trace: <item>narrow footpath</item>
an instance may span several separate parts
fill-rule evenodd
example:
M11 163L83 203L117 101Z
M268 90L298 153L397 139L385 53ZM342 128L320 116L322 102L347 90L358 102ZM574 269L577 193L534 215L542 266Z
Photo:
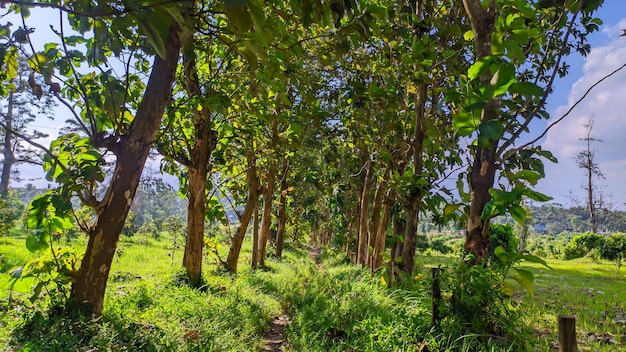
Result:
M275 317L273 321L270 324L269 328L265 333L263 337L265 344L262 351L277 352L282 351L282 348L286 341L286 334L285 330L286 326L289 322L289 316L285 314L282 314ZM321 249L314 243L309 244L309 254L314 260L318 268L321 264Z

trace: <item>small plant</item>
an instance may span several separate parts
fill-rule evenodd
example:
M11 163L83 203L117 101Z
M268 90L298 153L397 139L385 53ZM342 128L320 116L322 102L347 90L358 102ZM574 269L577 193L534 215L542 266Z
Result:
M547 262L538 256L527 254L521 254L515 251L508 252L502 247L500 246L495 248L494 254L498 259L503 269L502 271L503 275L500 285L502 289L502 291L510 297L513 295L514 289L510 282L512 280L516 282L526 290L529 294L534 295L534 274L529 270L513 266L524 261L543 265L547 268L551 269ZM513 274L511 273L511 269L516 272Z

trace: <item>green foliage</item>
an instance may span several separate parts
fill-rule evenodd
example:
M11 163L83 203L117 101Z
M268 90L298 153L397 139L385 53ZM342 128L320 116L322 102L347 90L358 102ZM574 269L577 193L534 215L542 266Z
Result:
M564 251L564 259L569 260L583 257L587 255L594 249L600 250L605 242L605 237L601 235L593 233L588 232L576 236L565 246Z
M452 291L449 306L443 315L445 319L442 323L446 330L451 331L453 336L462 336L468 334L474 334L488 336L514 336L518 333L521 326L519 321L520 315L519 311L513 304L509 296L501 287L505 277L502 272L491 268L479 266L469 266L462 263L448 277L444 276L444 281Z
M64 248L56 251L51 249L50 253L30 260L25 265L11 269L10 274L12 278L11 287L11 291L19 281L23 280L27 283L34 282L32 289L33 293L29 299L31 303L35 303L43 291L50 302L54 305L63 304L69 297L69 285L75 277L80 263L80 256L72 248Z
M445 238L433 238L431 242L430 248L433 250L445 255L446 254L450 253L454 250L451 247L446 244L446 242Z
M490 224L491 233L490 238L491 245L489 249L490 257L496 259L494 254L494 250L498 247L502 247L505 251L510 252L517 251L518 246L519 242L518 238L514 235L514 231L512 226L508 224Z
M425 234L418 234L416 237L416 250L418 253L426 251L430 246L428 238Z
M14 190L10 190L7 197L0 197L0 236L3 236L7 234L10 228L14 226L17 220L21 218L24 214L24 211L26 207L24 203L19 199L18 194Z
M545 260L534 255L524 254L519 254L515 247L513 251L507 251L502 247L500 246L495 248L494 254L500 262L493 267L497 270L500 269L503 274L503 279L501 283L501 290L510 297L513 295L513 286L504 280L511 279L515 281L525 289L531 296L534 295L534 276L532 272L527 269L514 266L523 262L540 264L548 268L550 268ZM511 269L515 270L515 274L510 274Z
M616 268L617 275L619 276L620 269L623 263L626 258L626 233L615 233L610 237L605 240L600 250L600 254L603 259L610 260L615 264Z

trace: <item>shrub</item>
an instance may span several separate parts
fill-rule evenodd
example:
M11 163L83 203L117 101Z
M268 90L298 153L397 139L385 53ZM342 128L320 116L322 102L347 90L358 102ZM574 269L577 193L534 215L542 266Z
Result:
M626 256L626 233L615 233L610 237L606 240L601 248L600 253L602 258L608 260L613 261L616 267L617 271L617 275L619 276L620 269Z
M589 232L585 232L587 233L580 234L572 238L569 243L565 246L564 253L564 259L569 260L584 257L586 256L595 249L600 250L604 244L605 241L605 237L601 235Z
M23 214L25 210L25 204L22 202L14 191L10 191L6 197L0 197L0 235L7 233L9 228L13 227L15 223Z
M434 238L431 243L431 249L439 252L444 255L450 253L453 249L447 245L446 246L445 239L441 238Z

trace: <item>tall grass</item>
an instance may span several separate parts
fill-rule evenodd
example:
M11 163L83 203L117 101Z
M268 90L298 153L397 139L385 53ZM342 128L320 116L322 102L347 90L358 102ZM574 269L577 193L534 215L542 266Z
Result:
M450 317L443 317L442 328L431 328L429 267L441 265L453 266L457 259L449 257L427 256L417 258L419 272L390 291L381 279L383 272L373 275L346 262L342 256L325 250L320 266L315 264L306 249L288 245L282 259L269 257L266 268L253 271L249 270L250 242L243 244L239 275L228 274L214 264L215 258L207 257L204 275L204 286L199 289L189 288L180 269L182 250L172 253L172 244L165 239L123 239L113 262L102 318L92 320L73 307L47 307L40 301L30 304L27 293L16 292L11 306L6 300L9 269L30 259L32 255L24 247L23 238L0 238L0 340L0 350L45 351L254 351L263 347L262 337L273 317L281 313L290 315L285 351L406 351L427 349L431 351L535 351L550 350L556 338L556 318L558 314L575 314L578 319L579 340L582 348L600 351L616 351L624 346L625 327L612 321L626 311L626 283L623 278L616 278L611 263L586 261L549 261L554 270L529 265L536 274L536 297L520 294L514 298L524 323L535 332L530 336L523 330L518 330L523 336L496 338L455 330ZM72 244L79 248L83 244L79 241ZM451 300L448 293L443 300Z

